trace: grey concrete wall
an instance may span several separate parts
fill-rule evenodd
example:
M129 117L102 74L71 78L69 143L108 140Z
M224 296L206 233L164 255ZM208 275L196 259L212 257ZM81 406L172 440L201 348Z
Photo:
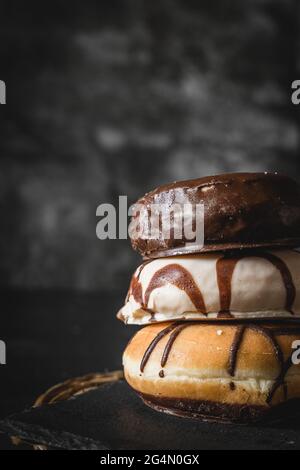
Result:
M1 143L0 201L1 211L0 254L1 258L0 281L2 285L29 287L96 289L126 288L132 270L139 260L126 241L98 241L95 235L97 205L103 202L115 202L119 194L127 194L131 202L155 186L168 181L228 171L253 171L276 170L300 177L299 139L299 111L290 101L292 79L299 78L299 31L298 2L294 0L209 1L149 0L92 1L3 2L0 35L1 79L7 83L7 105L0 107Z

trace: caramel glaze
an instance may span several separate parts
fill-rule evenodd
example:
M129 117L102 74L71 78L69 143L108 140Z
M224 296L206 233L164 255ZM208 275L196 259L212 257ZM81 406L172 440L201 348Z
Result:
M275 337L290 334L300 334L300 328L276 328L272 329L260 325L247 323L237 327L229 352L228 367L228 373L231 377L235 376L236 367L238 358L238 354L243 341L244 336L247 330L251 330L261 334L269 340L273 348L280 367L280 371L266 399L267 404L270 404L274 395L278 388L282 386L285 394L285 399L287 396L287 390L285 382L285 376L292 365L292 355L284 362L283 353ZM166 336L170 334L169 338L163 352L161 360L161 367L164 368L167 362L175 341L183 330L188 327L197 324L197 322L181 323L183 322L174 322L159 332L155 338L151 342L144 354L140 366L140 371L143 372L148 361L157 344ZM165 377L164 371L160 370L159 375L162 379ZM230 387L233 391L234 389L231 382Z
M239 260L248 257L258 257L268 260L280 273L286 290L285 309L293 315L293 310L292 310L296 295L296 289L289 269L285 262L273 254L259 251L253 252L230 253L223 256L216 262L217 281L219 289L220 301L220 310L217 318L233 318L230 311L232 292L232 279L235 268ZM148 307L149 299L152 291L167 284L171 284L186 292L198 312L207 314L204 300L201 292L192 276L185 268L178 264L170 264L158 270L153 276L147 288L144 297L140 277L141 273L147 263L152 262L148 259L140 268L138 274L133 277L129 290L129 294L132 294L136 302L140 303L143 309L149 311L154 321L155 314Z

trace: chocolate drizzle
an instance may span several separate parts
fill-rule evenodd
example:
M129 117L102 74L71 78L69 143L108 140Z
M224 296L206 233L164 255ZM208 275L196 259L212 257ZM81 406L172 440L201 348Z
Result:
M246 329L246 325L243 325L238 327L235 333L234 338L232 344L230 348L229 357L229 361L228 372L230 376L234 376L236 367L238 351L242 342L243 336Z
M234 383L235 382L230 382L229 386L230 390L234 391L236 388L236 387Z
M156 346L160 341L162 339L174 329L175 329L179 323L175 322L159 332L158 334L152 341L146 350L143 356L140 367L140 371L143 372L146 365L150 357Z
M127 296L126 301L127 302L129 298L129 295L132 294L136 302L141 304L143 307L143 292L142 285L140 281L140 277L143 270L146 265L152 261L153 260L147 260L140 266L137 274L133 276L130 285Z
M188 328L186 327L191 326L196 323L192 322L186 323L175 322L170 325L164 329L160 331L156 337L154 338L146 350L143 356L140 367L140 371L143 372L146 365L153 351L159 342L167 335L171 333L162 355L161 364L162 369L166 364L173 345L176 339L183 329ZM158 374L162 377L161 373L162 371Z
M298 328L275 329L267 328L254 324L250 324L238 327L230 351L229 367L228 371L231 376L234 376L237 359L237 355L243 339L244 334L247 329L260 333L266 337L270 342L273 348L280 367L280 371L267 397L266 402L270 404L275 393L279 387L283 386L285 400L287 397L287 387L285 382L285 378L288 371L293 364L291 355L286 362L284 359L283 353L275 337L276 336L281 336L295 334L300 334L300 329Z
M158 270L153 276L146 290L144 298L144 303L147 307L149 300L150 296L153 290L168 284L174 285L185 292L187 294L197 310L203 313L206 313L206 309L203 297L201 292L192 276L185 268L178 264L169 264Z
M280 386L283 386L284 395L286 401L287 397L287 387L285 381L286 374L293 364L292 361L292 355L291 355L286 362L282 364L279 375L277 377L271 389L270 390L266 400L268 404L270 404L275 393Z
M279 386L284 385L284 379L287 371L290 366L290 364L288 368L284 362L283 353L275 337L276 331L275 329L274 333L270 328L266 328L255 324L246 324L238 327L234 336L233 342L230 348L229 359L229 364L228 371L229 375L234 376L237 362L238 353L244 337L246 330L249 329L256 332L261 334L269 340L272 346L277 359L280 366L280 372L277 379L274 384L267 398L267 403L270 403L275 392ZM290 334L292 331L290 329Z
M181 332L181 331L187 327L192 325L194 323L186 323L182 324L179 324L175 330L171 333L167 343L164 350L161 361L161 366L163 367L165 366L167 361L173 345L176 339Z
M283 365L284 360L282 351L278 343L272 330L273 329L262 327L264 326L253 324L247 325L250 330L260 333L267 338L270 342L272 346L275 353L277 359L281 368Z
M232 286L232 279L234 270L236 265L239 260L243 255L233 257L229 257L225 256L219 259L218 260L216 265L217 275L217 280L219 289L220 301L220 306L219 317L231 316L230 311L231 302Z
M142 284L140 282L138 278L139 277L133 277L130 288L130 292L131 292L136 302L142 304L143 302Z
M237 262L245 258L252 257L258 257L266 260L272 264L280 273L286 292L285 309L293 315L293 306L296 296L296 290L290 270L284 261L280 258L272 253L259 251L255 252L244 251L239 253L230 253L226 254L217 260L216 267L217 283L218 283L220 302L220 309L218 313L218 318L222 319L227 319L234 318L231 313L232 289L232 279ZM134 297L135 301L140 304L143 309L151 313L151 320L154 321L155 312L148 308L149 299L151 294L154 290L167 284L171 284L184 291L189 297L195 307L196 311L207 315L207 311L202 293L189 271L179 264L175 263L169 264L156 271L150 281L144 294L140 277L145 265L153 260L147 260L141 266L138 272L132 279L128 293L127 300L130 294Z
M287 388L285 382L285 376L292 365L292 356L289 357L287 361L284 361L283 353L276 339L276 336L299 334L299 327L283 328L284 329L276 328L272 329L261 325L244 323L246 324L237 326L232 343L229 350L228 373L231 377L235 377L238 355L239 351L243 342L244 337L247 330L252 330L262 335L269 340L272 346L280 368L280 371L266 399L267 404L270 404L275 393L280 386L284 387L285 398L287 394ZM165 367L175 341L183 330L189 326L197 324L197 322L184 323L180 322L174 322L159 332L151 342L144 354L140 366L140 370L142 373L152 353L159 342L170 333L170 336L164 349L161 360L161 368ZM159 375L162 379L165 376L164 371L160 370ZM234 383L231 381L230 386L231 390L234 390Z
M249 257L260 257L270 262L280 273L285 287L286 293L285 309L292 314L294 313L292 309L296 295L296 289L289 269L285 262L280 258L271 253L258 251L256 252L230 253L218 259L216 264L217 276L220 298L220 309L218 317L223 318L227 318L231 316L230 309L231 311L232 281L234 270L239 260Z
M259 256L267 260L273 264L279 271L281 275L286 291L286 299L285 306L286 310L293 314L294 314L292 308L295 300L296 294L296 289L292 277L291 273L288 267L284 261L280 258L270 253L261 253Z

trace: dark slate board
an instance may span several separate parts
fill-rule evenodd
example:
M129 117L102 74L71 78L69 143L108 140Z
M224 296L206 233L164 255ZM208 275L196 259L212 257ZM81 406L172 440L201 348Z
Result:
M288 427L274 427L244 426L224 424L206 423L196 420L175 417L156 412L145 406L141 400L129 388L126 383L121 381L104 385L97 389L67 401L28 410L0 421L0 430L10 435L16 435L29 442L43 444L51 448L72 449L146 449L191 450L214 449L300 449L300 426L295 424Z

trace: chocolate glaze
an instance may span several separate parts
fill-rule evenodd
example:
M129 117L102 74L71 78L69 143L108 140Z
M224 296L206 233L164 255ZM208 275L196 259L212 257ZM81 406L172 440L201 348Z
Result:
M170 336L164 350L161 361L161 366L163 367L165 366L167 361L173 345L176 339L183 329L187 328L193 324L191 321L190 323L186 323L180 324L174 329L170 335Z
M286 291L286 297L285 306L286 310L293 314L292 308L296 297L296 289L289 269L285 262L280 258L270 253L265 252L258 255L267 260L275 266L279 271L281 275Z
M299 328L294 327L283 329L274 328L274 329L264 327L260 325L254 324L250 324L245 326L247 328L260 333L264 335L271 343L278 361L280 367L280 371L277 378L274 383L267 397L267 403L270 404L275 393L280 386L284 386L285 396L287 395L286 385L284 381L286 374L291 366L292 366L291 357L285 362L284 361L283 353L276 339L276 336L289 335L295 335L300 334Z
M268 412L269 408L262 406L229 404L200 400L170 398L144 394L139 393L145 404L158 411L181 417L194 418L210 421L225 422L233 422L246 423L258 421L261 418Z
M269 392L267 399L267 403L271 403L273 396L280 386L283 386L283 388L285 400L287 399L287 386L285 382L285 378L288 371L292 366L293 365L292 360L292 354L282 365L279 373L270 391Z
M232 280L235 267L240 260L249 257L258 257L268 260L280 272L285 288L286 292L285 309L292 314L294 313L292 309L296 295L296 291L292 276L288 267L282 259L271 253L259 251L251 252L245 251L247 252L235 253L229 253L219 259L216 264L217 278L220 296L220 308L219 317L230 316L230 312L232 289Z
M140 367L140 371L143 372L146 365L150 357L156 346L160 341L163 337L170 333L178 324L179 323L175 322L170 325L164 329L159 332L158 334L152 341L146 350L143 356Z
M272 329L271 328L267 328L260 325L254 324L250 324L246 327L249 329L259 333L266 337L268 339L272 346L279 364L282 369L283 366L283 362L284 360L282 351L276 339Z
M226 320L234 319L234 316L229 312L222 312L220 311L217 316L217 318L223 320L221 319Z
M156 238L148 239L142 235L132 241L132 247L144 256L155 257L174 255L198 251L210 251L239 249L259 247L296 247L300 245L300 187L296 182L287 176L269 173L235 173L207 177L164 185L145 195L137 203L144 206L147 212L152 204L160 204L167 218L171 204L204 203L204 221L205 225L204 242L204 247L198 247L188 246L186 238L177 239L172 236L165 239L161 231ZM143 219L143 211L135 215L141 227L146 225Z
M230 382L229 386L232 391L234 391L236 388L235 384L233 383L235 382Z
M284 329L268 327L256 324L246 323L242 325L234 325L236 329L232 343L229 350L228 369L228 374L234 378L238 355L245 333L248 329L261 334L269 340L272 346L280 367L280 371L267 397L266 404L270 404L275 393L280 386L285 386L285 376L292 364L291 357L286 361L284 361L283 353L275 337L288 334L293 335L299 334L299 327L292 327ZM159 332L155 338L151 342L144 354L140 366L140 370L142 373L150 357L156 346L166 335L171 334L164 349L161 360L161 368L165 366L175 341L183 330L189 326L197 324L197 322L184 323L180 322L174 322ZM164 371L160 370L159 377L165 377L160 374Z
M225 317L231 316L230 311L231 302L232 284L232 279L234 270L237 263L243 256L241 254L237 256L233 256L229 257L225 256L219 259L216 264L217 278L218 285L219 289L220 301L220 305L219 318Z
M236 367L237 359L238 352L243 338L244 333L246 329L246 325L242 325L237 327L232 344L230 348L229 355L229 359L228 372L230 376L234 376Z
M128 301L130 294L133 295L134 298L136 302L141 304L142 306L143 304L143 292L142 285L140 281L140 277L143 270L146 265L152 261L150 260L145 260L139 268L138 273L132 277L128 292L126 299L126 303Z
M140 304L143 305L143 298L142 285L139 280L138 277L133 277L132 280L130 287L130 292L133 296L135 301Z
M166 284L170 284L174 285L185 292L189 297L192 302L198 311L205 313L206 309L202 294L190 273L183 267L180 265L175 263L173 264L169 264L158 270L153 276L146 290L144 298L144 304L147 306L151 294L154 289L164 286Z
M278 405L276 407L262 406L219 403L211 401L194 400L162 397L152 395L148 395L139 393L145 404L150 407L158 411L181 417L199 419L206 421L213 422L232 423L247 424L259 422L267 423L278 422L278 420L286 421L287 417L294 415L295 409L298 409L300 401L299 399L290 400L289 402Z

